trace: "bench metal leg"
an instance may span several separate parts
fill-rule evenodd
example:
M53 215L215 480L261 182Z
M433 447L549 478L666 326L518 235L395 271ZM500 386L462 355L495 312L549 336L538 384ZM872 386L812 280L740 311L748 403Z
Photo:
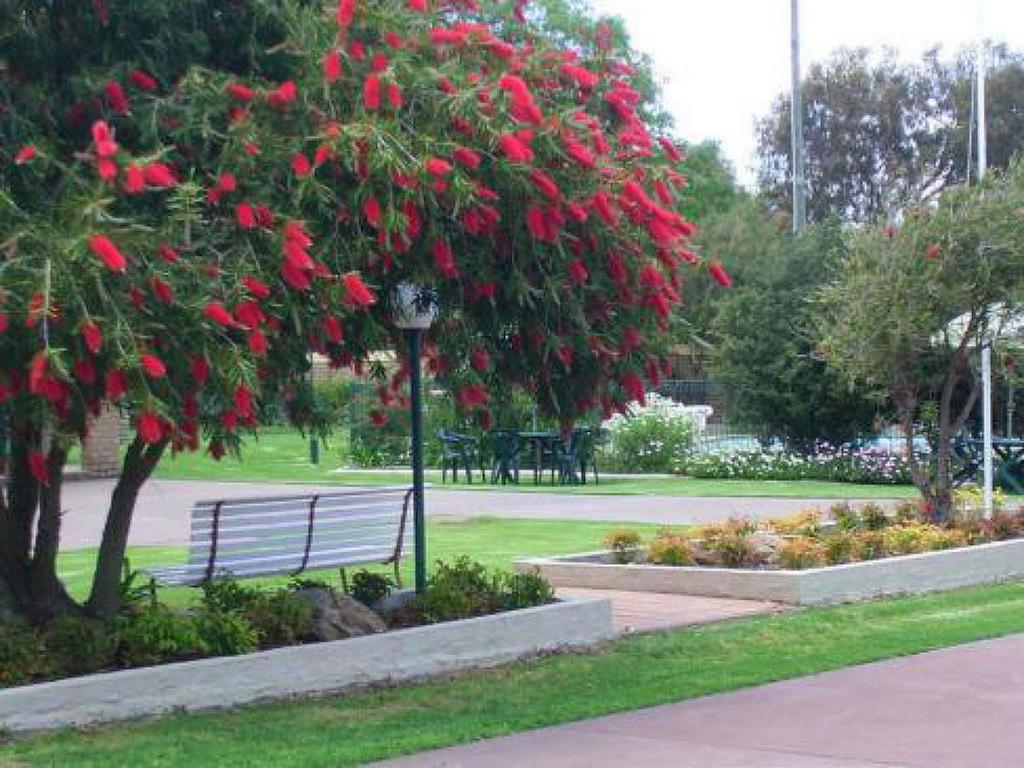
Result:
M348 583L346 571L344 567L339 568L342 585L343 593L348 594L349 592Z
M401 576L400 565L400 561L396 559L393 564L394 570L395 580L396 586L399 590L403 588L403 581Z

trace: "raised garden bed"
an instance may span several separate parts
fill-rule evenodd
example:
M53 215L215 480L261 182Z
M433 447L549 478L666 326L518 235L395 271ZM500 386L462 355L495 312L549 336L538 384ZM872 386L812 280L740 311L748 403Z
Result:
M49 729L125 720L174 712L224 708L265 700L333 692L356 686L392 683L475 668L492 666L540 653L594 645L615 636L610 603L607 599L573 599L499 614L329 642L280 648L268 651L118 671L0 690L0 728L10 732Z
M986 584L1024 576L1024 538L951 549L799 570L634 564L616 564L610 551L516 561L516 568L522 571L536 570L555 587L575 587L763 600L798 605L811 605L844 602Z

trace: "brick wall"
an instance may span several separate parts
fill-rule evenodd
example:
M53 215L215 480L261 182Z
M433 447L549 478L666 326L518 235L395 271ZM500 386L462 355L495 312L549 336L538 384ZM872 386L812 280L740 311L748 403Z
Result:
M82 451L82 468L84 472L97 476L108 476L117 475L120 470L119 441L122 425L122 419L117 409L107 407L91 423L89 432Z

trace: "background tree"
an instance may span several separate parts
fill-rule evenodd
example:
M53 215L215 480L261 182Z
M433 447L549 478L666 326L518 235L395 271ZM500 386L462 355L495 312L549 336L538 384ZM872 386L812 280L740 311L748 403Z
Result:
M947 190L935 210L925 207L913 210L901 231L891 228L856 231L834 278L819 294L823 354L837 373L886 397L895 409L904 434L913 479L937 520L947 520L952 513L951 443L971 415L980 389L977 356L980 341L995 330L996 322L1024 313L1024 165L1013 164L1002 179L997 174L980 186ZM926 456L913 451L913 438L923 433L931 437L932 451ZM964 318L958 333L950 333L949 325L956 318ZM991 310L998 305L1008 312L997 314Z
M644 397L644 381L665 367L666 330L687 263L697 263L686 242L693 228L677 211L683 157L660 128L657 106L646 93L642 63L613 25L572 14L573 28L544 30L545 8L574 8L565 2L532 9L524 2L344 0L326 9L320 2L95 0L91 3L26 1L4 4L0 74L0 239L4 260L0 276L0 400L6 401L13 434L7 488L0 502L0 610L39 621L78 608L57 579L63 461L99 409L110 403L129 414L135 429L109 509L87 611L109 617L118 607L118 579L137 493L165 450L235 451L264 408L282 402L294 424L315 430L323 426L304 376L311 352L379 379L382 406L401 397L404 369L388 380L372 353L402 345L389 305L395 286L408 281L433 289L443 310L424 347L428 366L453 394L459 408L487 428L491 396L519 388L565 425L596 406L610 413Z
M764 218L752 200L715 219L700 233L698 243L708 253L723 253L726 265L735 282L734 289L712 304L708 328L713 378L723 389L731 421L783 439L791 449L808 453L819 440L836 446L870 431L881 406L863 387L850 387L816 355L818 341L813 321L813 296L829 280L844 251L844 234L837 218L813 228L796 238L783 223Z
M822 221L835 214L846 221L863 222L881 218L935 197L944 188L964 182L972 172L971 120L974 68L972 53L963 51L946 61L936 47L917 64L902 63L890 49L876 57L867 49L840 49L825 62L811 66L802 84L808 189L808 220ZM1024 147L1024 115L1018 107L1024 100L1024 57L1002 45L990 47L987 97L989 162L992 167L1004 169L1013 155ZM784 94L777 98L769 114L758 123L759 187L773 210L791 211L790 141L790 99Z

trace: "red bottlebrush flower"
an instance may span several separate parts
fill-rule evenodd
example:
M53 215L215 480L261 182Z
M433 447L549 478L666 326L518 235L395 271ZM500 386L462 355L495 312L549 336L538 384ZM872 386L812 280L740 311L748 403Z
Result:
M267 101L270 106L276 109L283 109L295 101L297 97L297 87L294 81L289 80L282 83L275 89L267 94Z
M450 245L445 240L438 240L433 243L432 250L435 267L446 279L455 279L459 277L460 271L456 264L453 252Z
M253 300L247 300L238 303L234 309L234 316L242 325L248 329L256 328L265 322L267 318L257 301Z
M236 207L235 211L237 224L240 229L252 229L256 227L256 218L252 206L246 202L241 202Z
M0 333L4 332L8 329L9 325L9 319L7 313L0 313Z
M379 109L380 105L380 82L378 77L374 75L370 75L365 79L363 87L363 103L366 110L371 111Z
M120 83L114 80L109 80L104 87L104 93L108 104L113 112L119 115L123 115L129 111L130 103Z
M145 91L153 91L158 87L158 83L154 77L146 71L139 69L133 69L129 75L129 81L138 88Z
M363 214L369 224L375 228L379 228L381 220L382 212L381 206L379 202L376 198L371 196L365 202L363 206Z
M680 151L670 139L662 137L659 142L666 154L672 162L678 163L682 161L683 157L682 153Z
M485 373L490 369L491 363L490 355L485 348L477 347L470 352L469 358L472 368L479 373Z
M600 190L592 197L592 204L599 217L610 227L616 227L619 222L619 213L615 208L607 192Z
M253 157L259 155L260 151L259 145L255 142L249 141L244 144L244 151L248 156Z
M341 282L345 292L345 303L356 308L365 308L375 303L376 299L373 293L358 274L354 273L349 273L342 276Z
M453 82L447 76L440 76L438 79L438 86L445 94L453 95L458 92Z
M159 188L169 188L177 185L177 179L172 169L167 165L163 163L150 163L143 167L144 178L148 186Z
M312 171L312 166L308 158L303 153L297 153L292 156L291 163L291 169L295 176L302 178L310 175Z
M460 388L456 394L456 398L461 407L467 410L487 404L490 400L490 395L486 388L481 385L467 385Z
M110 239L103 235L92 235L89 240L89 247L93 254L99 258L109 270L117 272L124 272L127 265L127 260Z
M925 258L931 261L938 261L941 252L938 244L931 243L927 245L925 253Z
M571 80L582 88L589 90L597 86L600 81L599 76L580 66L569 64L562 64L560 70L561 74Z
M242 283L251 295L257 299L264 300L270 296L270 288L263 282L256 278L247 276L242 278Z
M345 31L353 22L356 6L356 0L339 0L336 13L336 21L340 31Z
M24 165L36 157L37 153L36 148L32 145L27 145L20 148L14 157L14 163L17 165Z
M173 291L171 287L168 283L153 275L150 280L150 286L155 296L161 301L167 304L173 303Z
M34 479L41 485L49 486L49 472L48 463L46 455L39 451L35 451L30 453L28 458L30 471Z
M534 157L533 151L527 146L514 134L504 134L499 139L499 147L509 161L513 163L529 163L533 161Z
M384 427L388 422L388 418L386 413L378 409L374 409L370 414L371 422L375 427Z
M247 339L248 346L252 354L258 357L264 356L267 352L269 348L269 344L266 336L260 329L255 329L248 334Z
M144 443L151 444L159 443L162 438L163 432L160 416L148 410L140 413L136 419L136 431L138 436Z
M539 191L546 197L551 200L556 202L562 200L562 194L556 183L544 172L538 169L534 169L530 171L529 177L531 182L535 187Z
M145 190L146 186L144 171L141 167L134 165L130 165L126 170L123 184L123 188L126 194L132 195L141 193Z
M464 31L445 28L436 27L429 30L428 37L432 45L437 46L458 46L465 45L468 41L468 33Z
M384 41L390 48L398 50L404 47L405 42L401 36L394 32L386 32L383 37Z
M366 58L366 50L364 44L359 40L351 40L348 45L348 51L349 55L353 60L361 62Z
M421 12L428 12L428 0L407 0L407 5L410 10Z
M452 154L454 161L466 168L470 170L476 170L481 165L482 159L478 153L471 149L459 146L455 149Z
M195 382L197 387L203 387L209 379L210 367L205 357L201 356L197 356L190 361L190 370L192 377Z
M207 452L215 461L219 461L225 455L226 451L223 441L219 438L215 438L210 441L208 445Z
M581 205L575 201L570 201L566 206L566 212L569 218L575 222L581 224L586 222L589 216L588 211Z
M437 177L441 177L449 175L453 170L453 166L448 162L440 158L434 157L430 157L426 162L425 166L428 173Z
M505 73L499 80L498 85L500 89L508 93L515 98L523 100L533 98L526 83L522 78L515 74Z
M118 173L118 167L116 163L109 158L101 157L97 159L97 171L98 175L103 181L110 182L116 180Z
M235 191L237 187L237 180L233 173L226 172L219 175L217 181L217 190L226 194Z
M570 261L568 268L570 280L572 284L579 285L584 284L588 280L589 274L584 263L581 259L577 258Z
M235 388L234 399L235 410L242 419L249 419L253 414L252 394L248 387L243 384Z
M645 387L643 381L636 373L629 371L624 374L621 378L620 383L623 389L630 400L640 403L641 405L645 403Z
M371 59L371 72L377 74L384 72L388 68L390 61L387 54L378 51Z
M234 100L242 102L249 102L253 100L255 96L255 91L249 87L238 83L232 82L225 87L227 92Z
M45 351L41 350L34 354L29 366L28 387L30 393L38 395L44 392L46 381L49 377L48 370L48 362Z
M103 121L97 121L92 124L91 130L94 146L96 153L99 157L109 157L114 155L118 150L118 146L107 123Z
M566 147L566 151L570 158L574 160L580 167L587 169L592 169L596 167L596 162L593 153L582 143L574 139L569 138L565 140Z
M573 347L568 344L561 344L555 351L554 353L556 357L566 370L570 369L572 367L573 355Z
M326 82L333 83L339 79L342 73L342 61L339 51L335 49L331 49L324 57L322 67L323 75Z
M257 225L264 228L272 228L274 224L274 214L272 213L267 205L261 204L254 207L255 218Z
M639 281L642 286L650 290L657 290L664 286L665 282L664 276L655 266L648 264L641 271L639 277Z
M387 96L388 102L393 109L398 110L402 108L404 101L402 92L399 86L393 83L389 83L387 87Z
M166 367L162 361L154 355L150 354L144 354L140 356L140 364L145 374L149 377L155 379L163 378L166 374Z
M120 369L110 369L105 376L105 396L111 402L115 402L119 400L127 390L127 377L124 371Z
M339 320L333 316L329 316L324 319L323 326L325 334L331 343L340 344L343 340L344 335L342 326Z
M728 274L719 260L714 259L709 262L708 271L712 278L722 287L727 288L731 286L733 282L731 277Z
M168 263L174 263L178 261L178 254L169 244L163 243L158 249L158 254L162 259Z
M218 325L225 327L234 327L236 324L230 313L220 301L210 301L205 306L203 310L203 315Z

